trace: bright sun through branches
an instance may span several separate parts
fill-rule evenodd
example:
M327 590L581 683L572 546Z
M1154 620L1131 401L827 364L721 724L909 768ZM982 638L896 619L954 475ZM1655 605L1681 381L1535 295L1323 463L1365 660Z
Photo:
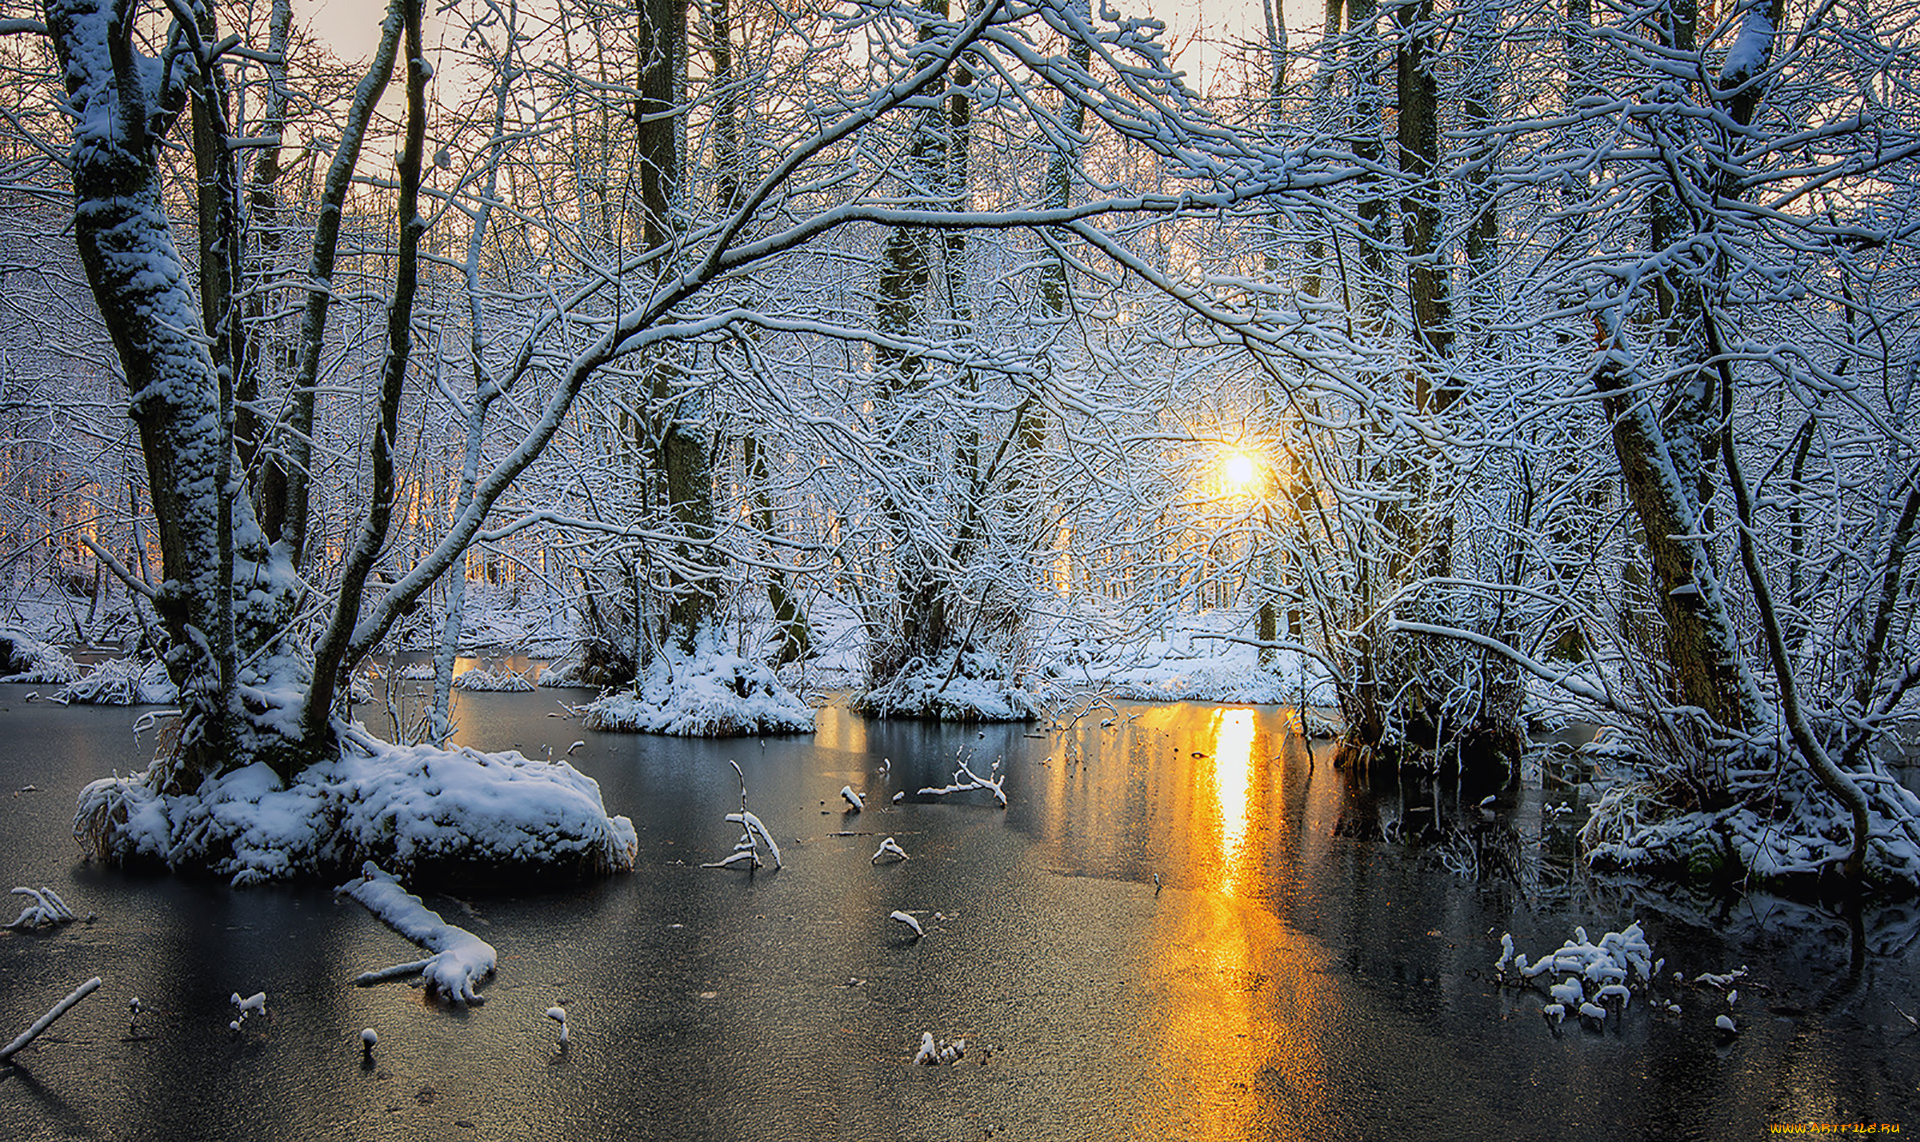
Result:
M1236 495L1250 494L1259 490L1262 480L1260 465L1252 454L1240 448L1229 448L1222 451L1218 463L1220 478L1225 492Z

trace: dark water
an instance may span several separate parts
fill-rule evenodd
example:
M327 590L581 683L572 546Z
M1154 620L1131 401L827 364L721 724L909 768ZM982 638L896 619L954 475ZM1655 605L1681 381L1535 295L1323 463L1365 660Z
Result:
M573 756L640 830L640 869L631 876L515 897L426 898L499 949L500 971L473 1011L438 1008L401 983L353 988L356 974L417 957L417 949L323 885L244 890L81 865L68 835L74 793L84 781L145 760L126 711L50 708L0 690L0 884L51 885L91 921L40 934L0 933L0 1040L15 1034L90 975L106 983L0 1073L4 1138L217 1139L1760 1138L1772 1123L1877 1123L1920 1130L1920 1038L1893 1008L1915 1012L1917 914L1882 910L1856 924L1776 902L1698 905L1571 874L1571 831L1543 812L1538 791L1498 795L1487 820L1478 803L1489 792L1371 783L1310 758L1278 709L1127 706L1054 735L867 722L829 710L816 737L715 743L588 733L560 713L556 692L463 696L458 713L466 743ZM1712 1030L1720 994L1666 983L1684 1014L1670 1017L1639 1000L1602 1032L1544 1023L1539 994L1499 989L1489 977L1503 930L1538 957L1583 924L1594 939L1640 917L1671 975L1747 967L1730 1042ZM739 794L728 759L746 771L752 807L777 834L788 867L751 876L699 868L729 851ZM912 792L948 781L956 755L1006 762L1008 809L977 792L939 801ZM960 1066L911 1066L921 1031L969 1042ZM267 991L271 1018L231 1033L228 994ZM912 854L904 865L869 863L886 834ZM847 783L868 795L869 812L845 816L837 791ZM572 1042L562 1050L544 1010L568 1007ZM929 934L911 944L889 911L919 914ZM381 1040L369 1061L357 1036L371 1025ZM129 1027L128 995L151 1009Z

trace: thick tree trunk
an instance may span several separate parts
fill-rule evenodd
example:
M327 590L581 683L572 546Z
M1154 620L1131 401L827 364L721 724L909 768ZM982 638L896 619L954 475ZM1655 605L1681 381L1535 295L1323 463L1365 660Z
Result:
M72 166L76 203L75 238L92 290L120 360L147 467L164 579L152 601L168 632L167 670L179 689L182 718L176 751L155 773L165 790L191 789L202 775L256 757L272 757L289 743L254 725L242 685L284 665L279 656L255 654L279 634L291 611L291 582L267 559L248 503L233 477L230 374L217 366L164 209L157 151L188 96L183 80L161 91L149 86L154 71L134 46L128 9L112 0L50 0L47 19L75 116Z

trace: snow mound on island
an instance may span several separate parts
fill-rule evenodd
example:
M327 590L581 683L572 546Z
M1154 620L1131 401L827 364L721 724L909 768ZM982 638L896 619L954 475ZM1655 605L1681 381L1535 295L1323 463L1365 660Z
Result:
M648 676L638 695L628 692L611 693L583 707L585 727L599 731L642 732L695 737L728 737L773 733L812 733L815 727L815 712L785 688L770 667L722 652L710 651L684 659L663 658Z
M81 668L62 650L17 631L0 631L0 670L5 672L0 682L15 683L64 684L73 682L81 676Z
M958 663L944 656L932 663L920 658L910 662L890 679L858 696L851 704L856 711L876 717L902 717L954 722L1022 722L1035 720L1041 711L1037 697L1009 682L998 658L985 652L961 652Z
M356 868L370 860L409 879L458 880L493 874L587 876L632 870L638 838L629 818L607 815L597 783L564 762L535 762L514 751L494 753L381 743L357 728L346 735L337 759L308 767L287 784L261 762L209 778L192 794L166 796L148 785L148 774L94 781L81 792L75 834L104 863L161 863L173 869L200 868L229 879L237 886Z

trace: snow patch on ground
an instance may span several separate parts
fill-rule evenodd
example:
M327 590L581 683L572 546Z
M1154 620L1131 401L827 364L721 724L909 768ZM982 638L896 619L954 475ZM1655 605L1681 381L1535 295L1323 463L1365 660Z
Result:
M584 724L595 731L644 732L697 737L722 737L777 733L811 733L815 726L815 712L791 693L769 667L711 647L704 653L681 659L662 659L651 672L639 694L620 692L606 695L584 707Z
M337 759L310 766L286 784L262 762L207 779L194 794L166 795L149 786L147 774L95 781L82 791L74 828L97 857L110 863L160 862L171 868L202 868L242 885L350 869L370 860L411 877L453 878L507 870L516 875L595 875L632 870L638 836L628 817L607 815L597 783L564 762L535 762L514 751L486 754L467 749L390 745L357 730L348 734Z

